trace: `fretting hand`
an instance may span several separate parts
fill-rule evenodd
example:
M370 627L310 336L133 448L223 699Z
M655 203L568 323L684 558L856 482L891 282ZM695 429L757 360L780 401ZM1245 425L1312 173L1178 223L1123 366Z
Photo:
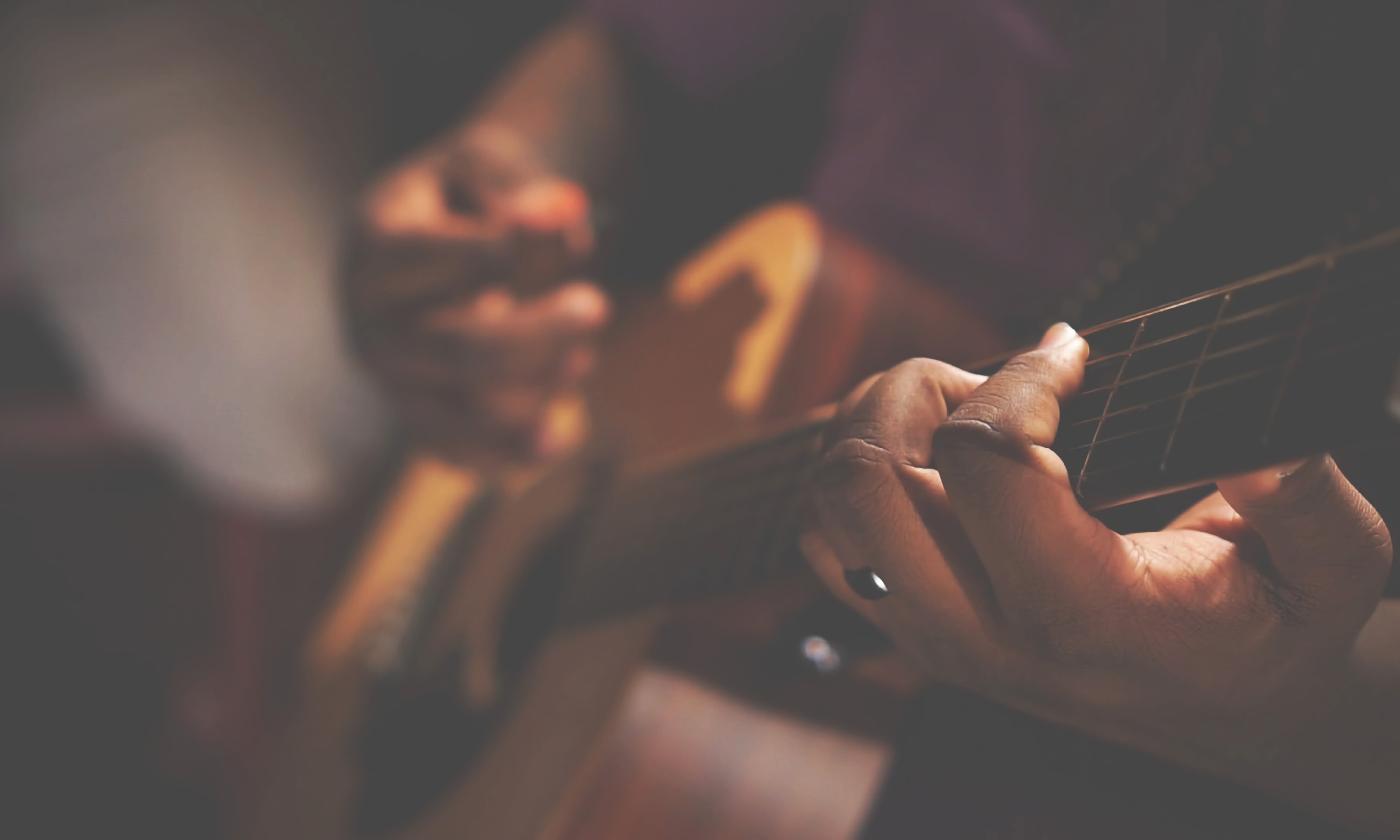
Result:
M1380 600L1392 557L1390 535L1377 513L1326 456L1230 479L1158 533L1116 534L1082 509L1071 489L1064 465L1051 450L1062 401L1079 387L1088 347L1063 324L988 379L930 360L909 361L869 381L845 401L833 426L816 493L820 524L804 537L804 550L814 568L839 597L885 630L933 676L1051 719L1276 791L1292 793L1306 784L1307 731L1341 710L1354 642ZM889 596L871 601L854 593L842 573L869 567L887 584Z

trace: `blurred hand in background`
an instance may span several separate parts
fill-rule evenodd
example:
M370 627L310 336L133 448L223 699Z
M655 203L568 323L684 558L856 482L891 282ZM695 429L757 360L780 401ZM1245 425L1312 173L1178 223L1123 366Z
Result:
M608 319L609 303L601 289L577 276L594 248L588 201L583 189L529 164L504 135L484 132L465 143L436 145L388 173L369 193L360 211L345 277L349 315L359 350L418 442L459 463L479 465L530 460L557 451L565 442L547 421L550 405L574 392L594 363L593 341Z

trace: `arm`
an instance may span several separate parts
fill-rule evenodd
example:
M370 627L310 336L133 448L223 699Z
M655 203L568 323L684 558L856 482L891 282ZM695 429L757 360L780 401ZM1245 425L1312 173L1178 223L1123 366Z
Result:
M455 138L467 148L489 147L516 160L523 171L547 174L579 183L593 194L614 194L625 175L627 161L632 160L641 115L615 44L601 28L583 19L570 20L542 37L503 75L474 114L467 118Z

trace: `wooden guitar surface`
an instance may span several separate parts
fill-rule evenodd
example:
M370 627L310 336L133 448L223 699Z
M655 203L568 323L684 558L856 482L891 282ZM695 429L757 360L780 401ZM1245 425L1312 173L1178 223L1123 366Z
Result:
M530 669L512 713L475 767L397 836L512 838L693 837L842 838L857 830L888 758L886 742L900 692L879 681L855 679L842 690L856 722L853 731L806 721L743 700L676 670L647 662L664 615L654 610L553 638ZM591 422L634 459L705 445L832 398L870 371L916 353L964 361L999 350L997 335L960 306L835 232L800 205L777 205L750 216L677 270L663 294L628 311L607 345L591 402ZM416 582L451 525L481 489L481 478L424 457L407 463L383 513L309 649L304 706L250 829L255 836L310 838L354 836L352 802L359 788L355 742L365 702L364 662L376 627L398 592ZM803 592L788 592L765 606L696 613L668 630L708 656L743 660L775 625L777 605L805 602ZM536 494L530 503L506 507L506 522L492 527L493 550L509 556L520 540L575 503L568 493L540 493L540 479L527 476L514 483Z

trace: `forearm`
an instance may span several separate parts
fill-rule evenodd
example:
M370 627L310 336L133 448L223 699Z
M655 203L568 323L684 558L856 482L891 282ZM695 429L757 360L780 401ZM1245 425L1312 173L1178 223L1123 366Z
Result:
M581 19L572 19L543 36L502 76L480 107L467 119L455 140L470 146L489 143L494 156L507 155L521 172L561 177L581 183L592 195L615 195L635 150L639 113L621 58L610 38L599 27Z

